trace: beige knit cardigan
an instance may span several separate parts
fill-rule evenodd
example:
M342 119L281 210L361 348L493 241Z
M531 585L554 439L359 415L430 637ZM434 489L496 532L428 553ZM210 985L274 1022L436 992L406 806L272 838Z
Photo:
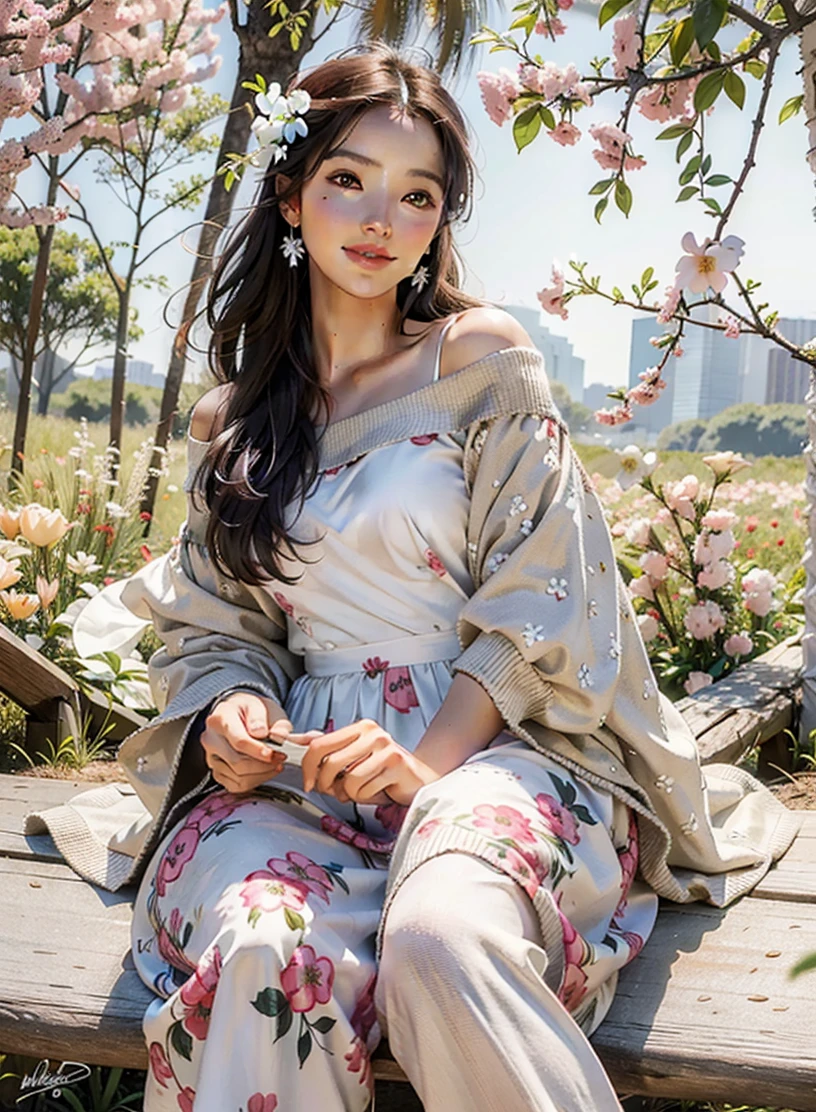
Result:
M462 649L452 668L476 679L493 699L511 731L592 784L607 789L635 809L640 818L641 874L661 896L681 902L702 898L721 906L753 887L794 838L801 821L746 772L730 766L700 766L693 734L673 704L659 692L617 562L602 505L570 442L567 428L552 398L540 353L515 346L496 352L410 394L327 426L321 445L321 468L334 468L370 451L418 435L453 433L464 447L464 476L471 500L466 547L475 590L460 612L456 629ZM188 737L195 715L226 689L240 685L283 701L303 662L286 648L286 621L267 587L251 588L216 574L204 546L205 511L190 500L180 543L163 558L150 562L127 582L121 598L134 613L151 620L164 645L149 661L149 679L160 715L122 742L118 757L130 784L92 789L60 807L26 816L25 833L51 832L60 851L79 874L111 891L138 880L160 837L212 783L200 746Z

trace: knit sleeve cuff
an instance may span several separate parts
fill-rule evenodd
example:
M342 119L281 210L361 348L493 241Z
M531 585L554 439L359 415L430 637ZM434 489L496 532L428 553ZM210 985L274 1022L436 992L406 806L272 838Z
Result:
M534 665L527 661L512 642L499 631L481 632L452 665L452 670L469 675L484 688L509 726L516 727L525 719L542 715L554 697L552 685L542 677Z

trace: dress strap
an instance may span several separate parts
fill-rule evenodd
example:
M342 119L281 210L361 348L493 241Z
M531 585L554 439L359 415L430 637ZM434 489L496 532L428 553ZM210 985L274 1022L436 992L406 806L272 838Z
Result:
M442 348L445 334L450 326L461 314L457 313L450 317L443 326L440 332L437 344L434 368L432 382L438 382L441 364Z

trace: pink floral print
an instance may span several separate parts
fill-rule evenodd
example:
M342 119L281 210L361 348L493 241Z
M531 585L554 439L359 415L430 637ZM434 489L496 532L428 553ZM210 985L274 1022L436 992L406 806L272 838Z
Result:
M435 433L431 434L421 435L409 438L412 443L418 446L426 446L437 440L439 434Z
M378 655L367 659L363 662L362 667L368 677L372 679L376 678L378 674L385 672L389 665L389 661L382 661Z
M156 892L163 897L166 893L167 885L178 879L184 867L194 856L200 837L200 831L195 827L185 825L171 842L164 853L156 875Z
M293 618L294 616L294 608L293 606L282 592L277 591L273 593L273 597L281 609L288 617Z
M346 823L332 816L324 815L321 818L321 829L340 841L353 846L361 850L378 853L389 853L393 847L395 839L379 839L356 830Z
M347 1070L353 1073L360 1073L360 1084L365 1085L373 1094L374 1084L369 1052L361 1036L355 1035L352 1042L350 1051L345 1054L345 1059L348 1063Z
M366 1043L370 1032L378 1022L374 1001L374 997L377 975L372 974L362 993L357 999L354 1010L350 1018L351 1025L356 1034Z
M181 1112L193 1112L193 1101L195 1097L195 1090L190 1087L185 1087L178 1095L177 1100Z
M206 1037L215 993L222 969L222 960L219 948L216 944L211 950L205 952L194 973L182 987L178 996L184 1009L183 1025L193 1038L203 1041Z
M580 840L578 824L572 813L552 796L545 793L539 793L536 797L536 803L539 811L546 824L556 837L560 838L572 845L577 845Z
M487 828L494 837L508 837L514 840L530 843L534 843L536 839L530 828L530 820L526 818L516 809L505 805L495 806L488 804L481 804L474 807L474 812L478 817L474 819L473 826Z
M160 925L157 935L157 948L160 955L169 965L191 975L196 967L188 961L183 952L182 935L184 928L183 916L179 908L173 908L168 920Z
M286 854L286 859L271 858L267 863L272 872L279 877L286 879L301 887L305 893L313 893L329 904L329 893L332 889L333 885L332 879L326 870L304 855L298 852L291 851Z
M239 890L239 898L244 905L258 912L274 912L282 907L300 911L304 905L307 893L301 885L282 878L278 874L265 870L257 870L247 876ZM250 915L250 921L257 921L257 916Z
M429 838L433 831L443 824L439 818L435 818L427 821L417 828L415 836L422 839Z
M278 1098L274 1093L264 1094L257 1092L250 1097L247 1103L247 1112L275 1112L278 1105Z
M386 671L384 681L384 698L386 703L401 713L408 714L413 707L418 707L419 703L407 665L399 667L390 668Z
M194 807L190 812L187 818L187 825L197 827L202 834L216 824L229 817L240 806L240 799L228 793L216 791Z
M375 812L375 819L381 823L385 828L395 835L399 833L408 812L408 807L394 803L390 804L383 804L376 807Z
M447 574L447 570L444 564L437 554L429 547L424 550L424 556L429 567L435 574L441 578Z
M558 912L562 926L565 957L565 970L561 986L557 995L568 1011L574 1011L586 994L587 975L583 968L589 959L589 953L586 944L573 925L558 906Z
M334 975L334 965L329 957L318 957L312 945L304 944L295 950L289 963L280 975L281 985L292 1012L303 1013L311 1011L318 1004L326 1004L331 997Z
M629 893L637 871L639 858L638 828L635 813L630 810L627 844L623 849L618 851L618 857L621 869L621 898L615 913L615 918L620 918L626 909Z
M163 1048L160 1043L153 1041L149 1047L149 1067L158 1084L164 1088L167 1088L167 1083L173 1076L173 1072L169 1064Z

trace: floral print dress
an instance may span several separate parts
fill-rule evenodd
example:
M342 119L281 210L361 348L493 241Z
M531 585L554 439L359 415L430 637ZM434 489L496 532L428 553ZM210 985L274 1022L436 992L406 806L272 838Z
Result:
M296 765L250 795L234 796L219 787L202 798L162 839L139 886L133 925L133 957L140 976L157 993L143 1020L150 1062L144 1105L146 1112L288 1112L295 1109L365 1112L373 1091L370 1057L383 1033L373 999L388 909L406 877L435 855L456 851L477 857L526 892L537 914L548 961L543 980L587 1035L598 1026L611 1002L619 970L639 952L654 923L658 899L637 879L638 835L635 817L619 799L588 784L505 730L484 750L419 793L410 808L345 805L317 792L305 793ZM331 729L370 716L404 746L413 751L446 696L460 649L455 629L458 611L473 591L465 542L468 508L459 435L422 436L381 447L342 467L323 472L296 525L299 538L309 540L299 584L272 593L288 620L288 648L304 656L305 672L290 688L285 708L296 730ZM190 438L191 476L205 446ZM526 529L522 498L511 510Z

